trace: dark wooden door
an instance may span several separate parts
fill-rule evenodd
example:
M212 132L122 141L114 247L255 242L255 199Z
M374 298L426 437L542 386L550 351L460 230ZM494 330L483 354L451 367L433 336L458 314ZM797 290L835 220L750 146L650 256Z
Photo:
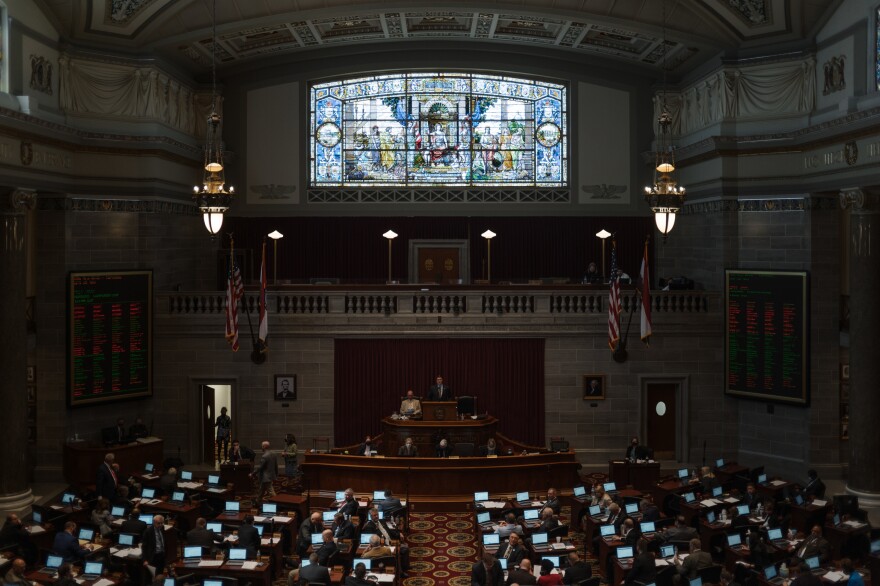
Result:
M438 283L443 284L456 283L460 277L459 248L418 248L418 282L423 283Z
M647 385L647 412L645 445L653 449L655 459L675 459L676 453L677 424L676 417L676 397L677 385L673 383L655 383Z
M207 463L213 465L215 461L215 430L213 426L216 417L215 408L215 389L207 385L200 385L202 403L201 408L203 424L202 427L202 455L203 463Z

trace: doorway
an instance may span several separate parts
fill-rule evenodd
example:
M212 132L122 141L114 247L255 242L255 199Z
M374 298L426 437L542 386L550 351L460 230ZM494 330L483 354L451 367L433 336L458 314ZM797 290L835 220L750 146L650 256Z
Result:
M200 447L199 451L202 464L217 466L223 456L221 452L224 447L228 450L228 442L225 446L216 440L216 431L215 422L225 406L228 415L232 418L232 428L229 436L234 436L235 422L232 412L232 386L227 384L199 384L201 399L201 422Z
M653 449L654 460L680 460L683 453L683 447L680 442L683 421L679 421L681 412L680 383L663 381L645 383L645 441L647 446Z
M434 283L446 285L453 284L468 284L470 280L468 245L467 240L430 240L414 239L409 241L408 260L408 279L410 283Z

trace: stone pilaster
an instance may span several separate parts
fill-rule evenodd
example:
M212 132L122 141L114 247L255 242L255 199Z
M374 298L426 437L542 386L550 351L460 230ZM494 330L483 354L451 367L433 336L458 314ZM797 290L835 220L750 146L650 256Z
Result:
M877 341L880 334L880 306L875 295L880 288L880 194L870 193L861 189L841 190L841 204L851 207L850 270L850 312L853 317L850 323L850 405L849 434L850 456L847 491L858 496L861 504L869 506L880 506L880 468L877 464L880 457L880 435L877 431L877 423L880 419L880 395L876 388L880 375L880 363L877 359Z
M4 275L3 285L0 289L0 305L4 319L3 333L0 337L0 370L3 374L5 389L0 417L0 427L3 431L3 439L0 443L0 461L5 469L0 477L0 511L20 511L34 501L27 479L27 407L26 388L27 380L26 281L26 260L25 247L26 211L34 206L35 193L22 190L16 190L0 198L0 275Z

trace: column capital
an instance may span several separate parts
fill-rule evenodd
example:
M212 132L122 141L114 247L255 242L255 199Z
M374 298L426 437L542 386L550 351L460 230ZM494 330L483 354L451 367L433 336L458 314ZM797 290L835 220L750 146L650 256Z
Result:
M880 211L880 195L875 190L858 187L840 189L839 195L840 203L843 209L851 208L853 211L870 213Z
M28 189L16 188L11 191L4 198L0 198L0 212L8 214L23 214L35 208L36 200L36 191Z

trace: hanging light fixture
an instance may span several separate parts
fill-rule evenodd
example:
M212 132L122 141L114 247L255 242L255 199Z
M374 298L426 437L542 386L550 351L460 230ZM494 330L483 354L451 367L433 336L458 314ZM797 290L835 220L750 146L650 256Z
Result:
M194 186L193 198L202 214L206 228L212 236L217 234L221 229L225 213L230 206L234 193L234 187L226 185L223 155L223 144L221 136L221 118L217 110L216 67L216 0L214 0L212 8L212 43L211 47L212 91L211 113L207 121L206 136L204 151L204 174L202 184Z
M655 168L653 185L644 187L646 201L654 213L657 229L661 232L664 242L675 223L676 216L683 206L685 199L685 188L678 185L674 175L675 169L675 160L671 129L672 119L666 100L666 60L667 54L666 31L666 5L663 1L663 48L661 65L663 69L663 84L660 96L660 102L654 158Z

